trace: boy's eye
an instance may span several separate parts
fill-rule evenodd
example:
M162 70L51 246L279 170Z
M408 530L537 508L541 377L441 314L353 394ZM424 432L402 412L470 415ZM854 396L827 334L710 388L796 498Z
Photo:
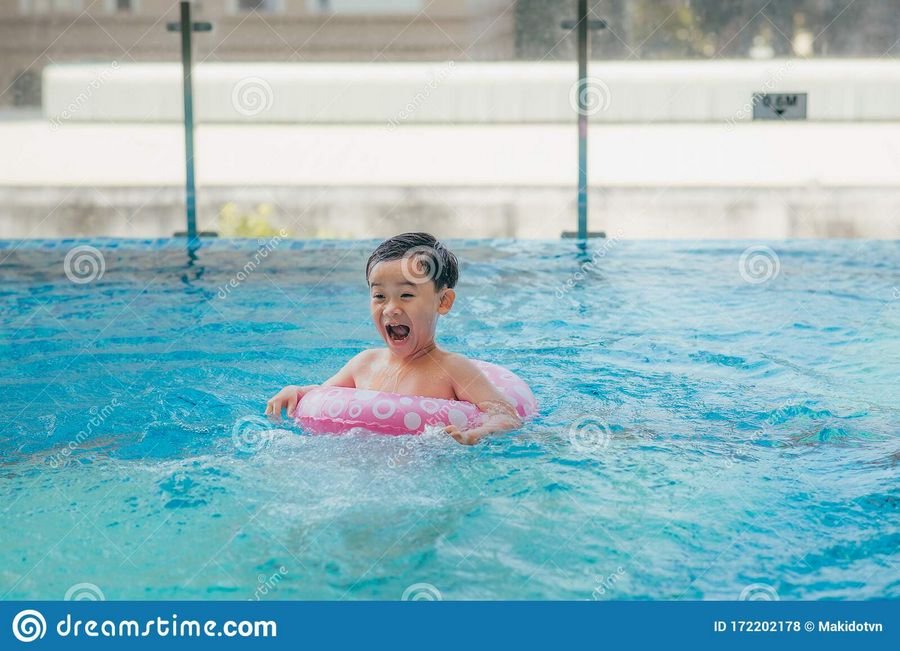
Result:
M415 296L412 294L406 293L401 295L402 298L410 298Z
M380 300L384 298L383 295L379 294L377 294L372 297L374 299Z

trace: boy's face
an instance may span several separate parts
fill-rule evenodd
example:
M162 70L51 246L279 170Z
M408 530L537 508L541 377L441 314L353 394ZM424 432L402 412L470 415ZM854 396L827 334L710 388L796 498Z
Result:
M378 263L372 267L369 276L371 315L376 328L392 352L401 357L408 357L433 344L438 316L449 313L455 297L454 290L447 288L438 291L430 278L418 278L408 272L410 261L400 260L391 260Z

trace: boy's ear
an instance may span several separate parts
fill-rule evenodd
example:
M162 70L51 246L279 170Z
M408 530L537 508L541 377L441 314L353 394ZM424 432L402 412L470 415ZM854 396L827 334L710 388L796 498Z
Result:
M455 300L456 293L453 289L448 288L443 290L441 296L437 312L443 316L449 312Z

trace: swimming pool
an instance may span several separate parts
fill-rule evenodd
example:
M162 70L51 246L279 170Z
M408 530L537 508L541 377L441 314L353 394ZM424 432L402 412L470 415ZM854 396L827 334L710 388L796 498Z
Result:
M290 426L272 427L260 418L267 398L286 383L319 382L360 349L380 343L369 318L363 264L376 242L210 241L191 254L178 241L0 241L2 316L2 494L4 529L0 550L0 593L6 599L223 599L863 599L900 596L900 514L897 370L900 347L900 246L897 242L829 241L677 243L594 241L581 253L572 242L450 241L462 264L457 305L439 327L439 342L449 349L507 366L530 382L543 413L520 432L469 448L443 437L307 436Z

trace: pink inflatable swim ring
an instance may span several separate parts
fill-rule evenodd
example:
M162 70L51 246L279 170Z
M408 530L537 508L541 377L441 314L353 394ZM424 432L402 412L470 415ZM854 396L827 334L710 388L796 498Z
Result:
M310 391L301 399L294 414L296 424L306 430L319 434L338 434L357 428L388 435L421 434L427 426L444 426L452 424L462 428L471 428L481 423L482 415L475 405L467 402L397 394L351 388L323 386ZM516 409L521 418L529 418L537 412L536 400L526 383L509 370L488 362L473 360L478 367Z

